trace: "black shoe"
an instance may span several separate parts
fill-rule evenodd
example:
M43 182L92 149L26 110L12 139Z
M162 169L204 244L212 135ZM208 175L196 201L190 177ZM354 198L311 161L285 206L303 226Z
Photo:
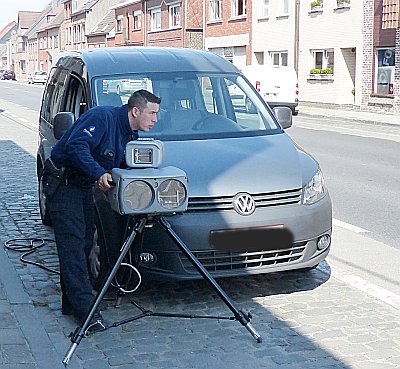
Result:
M104 319L100 313L95 313L91 320L85 333L87 334L90 333L94 333L104 331L109 327L108 322Z

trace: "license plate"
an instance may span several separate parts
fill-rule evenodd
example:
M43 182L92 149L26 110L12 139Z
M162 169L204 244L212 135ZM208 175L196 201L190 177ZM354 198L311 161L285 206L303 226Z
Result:
M291 247L293 243L293 234L286 228L282 225L276 225L272 226L223 230L214 230L210 232L209 242L211 247L220 250L247 251L256 251L263 250L265 251L286 249Z

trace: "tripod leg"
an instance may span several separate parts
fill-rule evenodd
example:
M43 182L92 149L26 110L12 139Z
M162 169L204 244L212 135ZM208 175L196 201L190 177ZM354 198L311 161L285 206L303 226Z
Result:
M72 335L71 340L72 343L63 360L63 363L66 368L77 347L84 336L87 329L100 303L112 282L125 256L133 242L138 232L142 232L148 218L144 217L137 221L133 228L132 232L125 241L120 251L120 254L116 262L108 276L106 280L103 284L101 288L98 292L89 310L80 326L78 327Z
M193 254L175 232L170 225L163 216L157 217L157 221L161 226L169 235L174 241L181 250L196 269L202 276L210 285L216 292L223 301L232 312L237 320L243 325L258 342L262 342L262 338L258 332L254 329L250 322L252 316L243 312L237 309L237 308L229 297L210 274Z

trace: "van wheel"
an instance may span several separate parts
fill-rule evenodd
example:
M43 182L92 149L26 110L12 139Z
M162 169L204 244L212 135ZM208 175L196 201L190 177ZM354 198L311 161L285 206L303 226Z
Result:
M95 290L99 290L108 276L112 266L114 266L116 259L114 261L107 249L107 242L97 211L95 217L95 230L93 243L91 251L89 255L89 275L92 285ZM129 286L131 277L129 273L129 269L123 267L123 263L119 269L116 276L108 290L111 291L116 289L116 280L120 285ZM131 250L129 250L123 262L128 262L131 258ZM118 257L118 254L114 256Z
M256 113L256 109L253 103L247 98L246 98L245 102L245 106L247 113Z
M52 226L50 215L47 209L46 202L46 198L43 189L44 188L43 183L43 168L39 170L38 183L38 194L39 208L41 220L44 226Z

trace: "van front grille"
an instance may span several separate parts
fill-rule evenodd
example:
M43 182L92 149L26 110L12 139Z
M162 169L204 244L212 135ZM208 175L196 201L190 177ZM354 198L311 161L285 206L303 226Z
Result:
M257 194L250 194L253 198L255 202L256 208L297 204L301 202L302 188L291 190ZM233 210L234 196L228 196L224 197L189 197L188 211L192 212L199 211L214 211Z

